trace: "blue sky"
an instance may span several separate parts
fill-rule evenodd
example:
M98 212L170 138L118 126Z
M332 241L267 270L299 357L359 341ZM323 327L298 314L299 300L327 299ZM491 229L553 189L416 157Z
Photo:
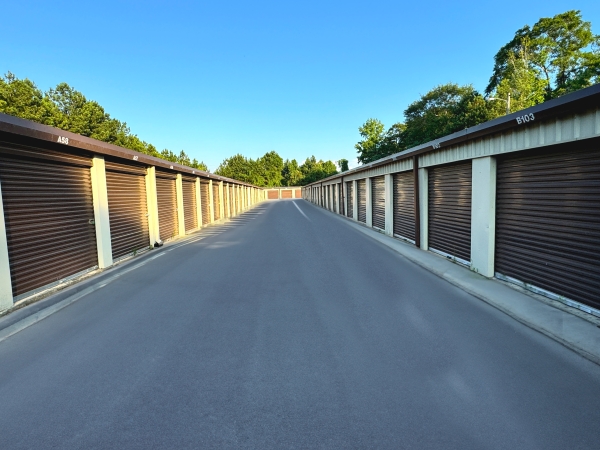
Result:
M0 72L29 78L44 90L64 81L99 103L114 117L127 122L134 134L162 149L183 150L202 161L213 171L223 159L239 152L253 158L275 149L283 158L303 160L308 156L335 160L346 158L356 164L354 144L359 140L358 127L371 116L380 119L387 126L403 120L403 109L433 87L446 82L471 83L482 92L491 74L494 54L524 25L570 9L581 9L584 20L591 21L594 33L600 33L600 1L534 1L472 2L306 1L292 3L271 1L168 2L164 1L21 1L3 2L3 37L0 41Z

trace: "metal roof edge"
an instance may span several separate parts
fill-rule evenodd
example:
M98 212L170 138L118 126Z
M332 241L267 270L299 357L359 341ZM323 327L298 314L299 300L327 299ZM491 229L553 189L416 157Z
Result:
M14 116L0 113L0 131L17 135L61 144L67 146L103 155L115 157L166 169L225 182L233 182L241 185L262 189L248 183L196 169L149 155L67 131ZM64 144L59 138L68 138L68 144Z
M306 185L305 186L314 186L318 184L354 173L364 171L393 162L432 151L440 150L446 147L508 129L522 126L532 122L521 124L517 123L517 118L531 114L536 115L536 122L538 118L546 119L556 114L568 112L583 103L592 103L600 94L600 84L591 86L542 103L465 129L385 157L367 164L351 169Z

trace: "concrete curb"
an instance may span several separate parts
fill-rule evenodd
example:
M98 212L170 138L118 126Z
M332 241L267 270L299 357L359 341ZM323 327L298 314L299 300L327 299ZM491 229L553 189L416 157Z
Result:
M600 325L595 324L595 317L588 320L578 316L580 312L565 306L558 308L531 294L517 290L516 288L496 279L487 278L433 253L424 251L412 245L374 230L347 218L307 202L316 208L332 214L355 229L391 249L412 262L429 271L464 291L485 302L532 329L547 336L600 366Z

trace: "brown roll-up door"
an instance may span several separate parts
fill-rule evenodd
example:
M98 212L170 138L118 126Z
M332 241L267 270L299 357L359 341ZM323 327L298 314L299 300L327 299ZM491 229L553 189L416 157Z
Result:
M176 193L176 175L157 171L156 176L156 182L158 206L159 226L160 237L162 241L172 238L178 234L178 219Z
M198 228L197 213L196 191L194 178L184 177L182 179L182 188L184 212L185 230L187 232Z
M341 183L337 186L339 186L339 194L340 192L339 201L339 208L338 210L340 215L345 215L344 195L343 184Z
M292 198L292 190L291 190L285 189L287 190L282 190L282 198L286 198L287 199Z
M523 152L498 159L497 174L497 203L495 271L501 274L587 305L600 310L600 151L598 140L593 144L582 144L582 148L557 151L542 151Z
M372 226L381 230L385 230L385 176L378 176L371 179L372 187Z
M352 218L353 216L353 182L351 181L346 183L347 187L346 210L346 216Z
M278 199L278 195L279 195L277 190L269 190L268 193L268 199Z
M62 154L58 152L46 152L52 159L38 159L35 148L20 149L4 143L0 145L0 175L13 295L18 296L94 267L98 264L90 168L92 164L91 157ZM5 151L13 149L31 152L20 157Z
M433 167L428 169L429 207L429 249L454 257L464 263L469 263L471 258L471 203L472 165L471 160L455 164Z
M217 183L213 183L212 189L213 193L213 199L214 219L218 221L221 217L220 216L220 201L219 188L219 184Z
M123 164L106 160L105 165L110 225L112 256L115 259L149 247L150 243L148 223L146 188L146 167L140 166Z
M358 217L358 221L361 222L366 223L366 179L362 179L357 181L357 195Z
M297 189L296 192L296 198L301 198L303 197L302 192L302 190L301 189Z
M414 175L412 171L397 173L393 175L393 195L394 235L413 241L415 241L415 214L414 207L415 203L414 192Z
M200 188L201 194L201 208L203 225L206 225L210 223L210 214L209 205L210 201L209 192L209 186L208 181L204 182L202 179Z

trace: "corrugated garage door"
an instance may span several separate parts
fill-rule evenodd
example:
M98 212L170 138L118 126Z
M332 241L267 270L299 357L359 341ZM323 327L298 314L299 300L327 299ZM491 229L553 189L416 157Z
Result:
M220 211L220 201L219 184L217 183L213 183L212 189L213 193L213 200L214 216L215 220L219 220L221 218Z
M394 196L393 200L394 220L394 235L413 241L415 241L415 216L414 207L415 203L414 192L414 175L412 171L399 173L393 175L393 192Z
M459 261L466 264L470 264L471 236L471 203L472 165L470 160L462 163L429 168L429 213L429 244L430 250L454 257Z
M301 189L297 189L296 192L295 197L298 198L302 198L302 191Z
M91 157L71 155L4 143L0 143L0 180L2 191L13 295L18 296L96 266L98 264L90 168L92 164Z
M353 218L353 182L351 181L346 183L347 187L347 193L346 206L347 204L346 213L347 217Z
M292 198L292 190L282 190L282 198L287 198L285 199Z
M593 146L587 144L587 148L565 152L533 152L521 153L498 159L497 180L497 206L495 271L501 274L588 305L600 310L600 149L597 141Z
M357 181L357 195L358 217L358 221L361 222L366 223L366 179L362 179Z
M372 223L373 227L381 230L385 230L385 176L378 176L371 179L372 187Z
M202 217L203 225L206 225L210 223L210 212L209 207L210 209L209 185L208 181L201 180L201 201Z
M278 190L269 190L268 193L268 199L278 199L279 197L279 195Z
M192 177L182 177L182 188L184 211L185 230L187 232L198 228L197 213L196 191L195 186L196 179Z
M150 243L148 224L148 218L145 174L146 176L146 168L142 166L123 164L107 160L105 162L109 212L112 254L113 260L149 247Z
M176 192L176 175L169 173L156 171L156 182L158 206L159 226L160 237L162 241L173 238L178 232L178 222Z

